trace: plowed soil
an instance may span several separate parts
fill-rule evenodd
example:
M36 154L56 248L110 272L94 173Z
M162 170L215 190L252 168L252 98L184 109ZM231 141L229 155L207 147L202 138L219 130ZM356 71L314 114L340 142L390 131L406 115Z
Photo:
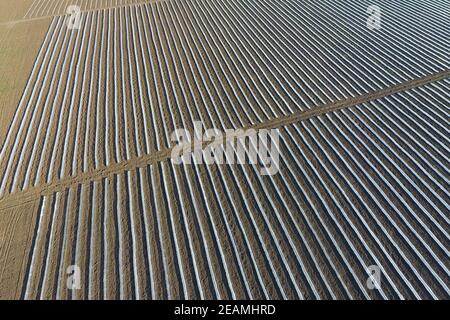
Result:
M390 299L449 298L450 198L450 139L448 88L450 77L448 54L448 8L439 2L415 3L381 2L387 9L382 30L367 32L364 13L369 1L343 3L327 0L310 2L259 0L244 1L200 0L136 1L74 1L82 6L81 29L68 30L63 1L22 1L8 14L0 14L0 222L0 299ZM206 129L278 129L281 135L279 173L263 177L256 165L175 165L169 158L174 144L169 137L177 127L193 131L194 121L201 121ZM381 288L373 290L369 285L368 266L380 267ZM68 267L76 265L80 273L80 289L68 288ZM408 23L417 11L425 12L428 19L419 25ZM0 9L12 7L11 1L2 1Z

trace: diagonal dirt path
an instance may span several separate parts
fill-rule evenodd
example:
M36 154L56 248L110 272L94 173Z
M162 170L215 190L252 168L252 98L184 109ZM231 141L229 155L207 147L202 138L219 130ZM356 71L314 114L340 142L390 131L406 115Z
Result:
M166 160L170 158L172 148L167 148L162 150L108 166L85 172L74 177L65 178L54 182L33 187L23 191L6 195L0 202L0 210L4 210L22 204L33 201L40 196L63 190L73 185L89 181L93 181L101 179L122 171L141 167ZM296 112L284 117L279 117L271 120L265 121L255 125L242 128L244 130L252 128L257 129L268 129L275 128L302 121L331 112L361 104L414 88L418 87L450 77L450 70L449 69L423 77L404 82L381 90L371 92L359 96L341 100L331 103L316 107L310 110Z

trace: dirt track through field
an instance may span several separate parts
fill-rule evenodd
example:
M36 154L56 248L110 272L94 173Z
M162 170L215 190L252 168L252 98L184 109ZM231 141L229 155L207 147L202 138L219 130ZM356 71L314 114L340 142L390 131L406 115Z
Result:
M329 0L309 2L284 1L281 7L277 1L178 1L141 4L83 12L81 30L68 30L66 16L53 17L0 152L0 209L11 225L17 225L13 211L21 204L34 208L26 226L33 228L32 238L20 236L24 248L15 293L26 299L83 298L151 298L155 299L194 298L449 298L450 160L448 89L450 82L449 40L444 16L448 15L438 4L413 2L403 5L382 1L387 16L381 30L367 32L364 13L369 1L347 4ZM281 133L280 172L273 176L260 176L258 168L250 165L175 165L169 160L173 144L169 136L177 127L192 131L195 120L202 121L206 129L278 128ZM71 264L81 268L82 290L68 290L66 270ZM382 290L369 290L367 266L380 266L382 274ZM419 25L408 23L417 10L426 10L428 18ZM10 247L15 236L8 232L3 241ZM48 11L33 9L29 17ZM0 299L5 286L0 276ZM5 263L0 272L13 267ZM44 2L36 1L32 9Z
M450 127L440 121L448 112L445 97L446 80L342 110L329 113L281 128L282 135L280 173L272 177L259 175L257 167L234 165L174 165L168 160L107 176L102 179L76 185L41 197L38 221L23 296L27 298L332 298L442 298L450 295L448 252L449 238L449 194L448 185L450 145L448 138ZM73 264L81 265L84 285L81 291L53 291L54 287L63 288L66 267ZM370 264L382 267L383 286L381 291L368 290L366 269ZM427 96L434 96L432 106L422 103ZM410 120L422 129L411 128Z

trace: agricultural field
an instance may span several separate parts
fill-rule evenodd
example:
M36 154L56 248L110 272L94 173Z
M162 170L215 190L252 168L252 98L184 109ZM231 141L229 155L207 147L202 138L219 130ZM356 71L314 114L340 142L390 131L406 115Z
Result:
M18 0L14 13L0 15L0 143L0 299L450 299L450 121L450 4L443 1L378 1L382 14L382 28L370 29L366 22L371 1L179 0L153 1L135 0ZM276 174L263 176L254 164L177 164L171 157L175 145L172 135L180 127L194 133L198 120L205 128L273 130L279 132L279 162ZM74 289L67 286L67 270L74 266L81 272L81 287ZM382 275L381 286L375 289L369 285L368 267L376 266ZM80 6L79 27L68 28L72 17L65 12L69 5ZM1 12L13 5L9 0L0 3Z
M19 1L15 0L3 0L0 4L0 25L13 25L21 22L25 14L32 4L34 0L23 0ZM42 39L40 36L39 38L41 41Z
M80 11L84 11L95 10L106 8L118 7L126 5L135 4L146 2L150 2L143 0L33 0L26 13L25 12L24 18L33 18L50 16L61 15L68 13L68 8L71 6L79 6Z

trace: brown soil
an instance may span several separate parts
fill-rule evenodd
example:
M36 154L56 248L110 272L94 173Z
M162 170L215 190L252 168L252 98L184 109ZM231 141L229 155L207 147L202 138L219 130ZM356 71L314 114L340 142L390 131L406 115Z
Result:
M412 73L398 61L379 70L342 46L332 51L344 60L335 62L328 54L326 42L303 38L304 52L290 45L296 35L280 35L270 15L236 19L252 10L266 10L266 0L259 6L222 1L169 1L143 5L115 6L114 1L106 1L106 10L86 6L81 30L68 30L57 1L50 10L35 10L40 1L24 1L0 18L0 108L0 141L8 142L1 146L0 169L0 299L304 299L448 298L448 183L450 142L445 136L450 130L441 120L448 117L448 101L441 99L450 74L447 64L427 73ZM192 131L195 120L201 120L206 128L281 129L280 172L273 176L261 176L257 167L249 165L175 165L170 161L171 147L170 134L178 127ZM382 267L382 290L370 290L366 284L369 265ZM67 287L67 268L72 265L80 267L81 288L73 291ZM381 87L371 73L384 71L388 80ZM350 69L345 58L356 63L344 86L342 70ZM278 19L282 27L291 22L290 14ZM12 2L3 0L0 9L10 9ZM435 98L425 100L420 91ZM370 50L368 58L379 59ZM279 35L280 43L270 41Z

